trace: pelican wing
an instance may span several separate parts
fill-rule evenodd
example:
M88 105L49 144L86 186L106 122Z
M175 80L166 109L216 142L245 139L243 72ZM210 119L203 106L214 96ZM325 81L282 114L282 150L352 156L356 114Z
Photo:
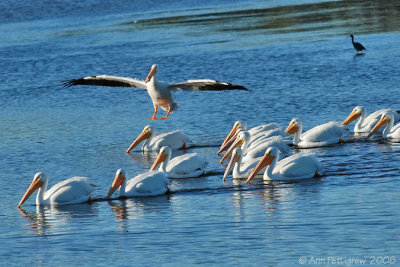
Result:
M185 154L174 158L168 163L167 168L167 172L171 175L173 175L169 177L174 178L195 177L202 174L207 164L204 158L197 155L197 153L188 153L190 154Z
M170 180L165 176L165 174L156 170L156 171L149 172L143 173L133 178L127 182L126 189L126 196L148 196L161 194L166 192L167 188L166 186L170 184Z
M74 177L67 179L56 184L47 191L46 192L44 197L45 199L50 198L52 202L60 204L69 204L82 202L87 200L90 195L94 190L94 187L88 183L86 177Z
M327 122L329 123L322 124L317 126L302 134L301 139L309 141L320 142L332 139L333 138L339 138L345 135L346 134L346 130L345 128L340 126L341 125L337 122Z
M79 85L92 85L98 86L121 87L134 87L139 88L146 89L146 85L144 81L127 77L123 77L104 75L101 75L97 76L91 76L75 79L68 80L63 82L62 85L65 87L69 87Z
M189 91L212 91L233 90L249 90L243 86L234 84L221 82L213 80L205 79L201 79L199 80L189 80L185 82L169 84L171 85L167 86L171 89L179 89Z
M287 177L312 177L316 172L321 170L322 166L314 154L309 154L299 153L279 161L275 168L275 169L279 171L280 175Z
M157 135L152 139L150 144L149 144L153 149L157 150L161 149L161 147L165 146L169 146L172 150L180 149L185 146L188 146L191 142L189 138L180 130L175 130L175 131L163 133Z

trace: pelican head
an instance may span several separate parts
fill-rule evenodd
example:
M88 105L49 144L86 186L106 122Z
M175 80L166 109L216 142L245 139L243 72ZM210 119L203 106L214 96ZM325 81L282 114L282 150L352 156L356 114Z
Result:
M299 119L295 118L293 119L292 119L287 128L285 131L288 135L291 135L296 133L300 128L301 121Z
M230 161L227 167L226 168L223 178L223 180L224 182L227 175L228 175L233 168L235 164L239 161L242 155L242 150L239 146L232 151L232 156Z
M146 125L143 130L139 136L137 137L126 151L126 153L128 153L140 143L144 140L149 139L153 132L153 128L149 125Z
M245 143L247 143L250 137L250 134L246 131L240 131L237 135L236 139L234 141L222 158L220 161L221 164L233 151L236 148L243 145Z
M392 120L394 119L394 118L393 114L389 112L386 112L382 114L381 118L375 126L368 135L367 138L369 138L374 135L377 131L386 125Z
M118 169L115 176L114 180L107 194L106 198L107 198L111 197L114 192L120 187L125 180L126 178L126 174L124 170L122 169Z
M350 114L342 123L342 125L346 126L350 124L352 122L359 118L362 114L365 114L365 107L361 106L356 106Z
M157 73L157 65L155 64L153 64L149 73L145 81L145 83L149 82L153 76Z
M18 205L19 208L34 192L40 188L45 184L48 182L48 178L46 174L41 172L37 172L39 173L36 173L33 179L31 184L25 193L20 202Z
M280 151L275 147L269 147L262 158L252 171L251 173L246 181L246 183L247 183L258 174L261 170L265 168L272 163L273 160L279 155Z
M150 171L152 171L154 170L162 163L168 158L169 158L172 152L171 148L167 146L163 146L160 150L157 158L150 169Z

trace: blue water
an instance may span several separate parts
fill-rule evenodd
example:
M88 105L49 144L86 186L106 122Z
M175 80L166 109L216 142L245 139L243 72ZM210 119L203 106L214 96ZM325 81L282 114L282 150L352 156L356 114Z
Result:
M274 121L285 127L293 117L302 118L305 130L331 120L343 121L356 105L365 105L368 112L387 107L399 109L400 29L400 5L395 1L358 2L346 1L232 1L82 1L75 3L60 1L10 1L1 1L0 32L0 99L2 106L0 114L0 201L3 207L0 212L0 262L9 266L156 266L212 265L218 266L294 266L300 263L330 265L327 257L365 259L367 264L390 259L389 266L400 262L399 210L400 166L400 144L359 139L351 143L325 148L313 149L325 168L325 175L319 179L295 183L264 182L259 180L250 185L230 179L222 183L223 170L216 155L217 147L237 119L243 119L251 126ZM87 176L97 187L94 197L104 197L118 168L124 168L130 177L146 171L157 155L137 152L128 155L123 152L148 123L160 132L182 129L196 144L207 146L187 150L203 155L210 162L207 171L213 174L205 177L172 181L171 195L147 198L107 201L56 208L36 207L32 196L18 211L17 205L36 172L43 171L50 176L50 185L74 175ZM181 107L165 121L150 121L154 109L146 92L130 88L62 87L61 81L84 76L103 74L145 78L152 64L158 64L160 80L176 82L197 78L209 78L245 85L251 92L175 92L175 100ZM344 38L351 33L368 49L364 56L356 56L349 38Z

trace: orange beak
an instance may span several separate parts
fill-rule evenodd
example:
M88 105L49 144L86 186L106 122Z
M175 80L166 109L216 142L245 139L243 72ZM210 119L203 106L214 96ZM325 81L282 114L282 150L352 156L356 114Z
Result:
M148 75L145 81L146 84L148 81L150 81L150 80L153 76L155 74L156 70L155 68L151 68L151 70Z
M230 172L233 168L235 164L235 163L239 161L240 155L235 153L235 154L231 159L226 169L223 177L223 181L225 181L225 179Z
M151 167L150 170L151 171L155 170L160 164L166 160L168 155L163 153L165 152L163 151L161 152L160 152L157 158Z
M19 208L31 195L43 185L43 180L42 182L39 178L35 178L32 182L31 184L25 193L17 207Z
M237 137L238 133L237 132L233 134L230 138L225 141L224 142L221 146L219 151L217 152L217 156L218 156L229 147L230 147L233 142L234 142Z
M227 136L224 140L221 146L220 145L220 149L224 146L227 141L231 139L231 137L235 134L238 129L239 128L237 124L235 124L232 128L228 135Z
M296 125L294 124L296 123L291 123L287 128L285 131L286 133L290 135L295 134L298 130L300 128Z
M346 126L348 125L355 120L362 114L360 113L356 113L356 111L353 111L342 123L342 125Z
M118 173L115 177L115 178L107 194L106 198L110 198L115 191L120 187L125 179L125 177L120 174L122 173Z
M148 139L150 137L151 133L147 131L143 131L132 143L128 149L127 148L126 153L130 153L130 151L134 148L140 143L144 140Z
M373 136L376 132L387 124L389 123L390 119L389 119L385 117L384 117L379 120L379 121L371 131L368 135L367 138L369 138Z
M224 155L220 161L220 164L222 164L222 163L232 152L235 148L241 146L243 144L244 140L240 139L237 139L230 147L226 153Z
M263 157L255 167L252 171L247 180L246 179L246 183L247 183L253 178L262 170L267 167L271 163L274 158L274 156L271 156L269 152L268 154L264 155Z

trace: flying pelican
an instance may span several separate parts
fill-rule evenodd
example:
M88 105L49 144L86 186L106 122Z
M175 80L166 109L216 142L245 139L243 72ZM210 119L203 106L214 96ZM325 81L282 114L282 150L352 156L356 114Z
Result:
M353 34L351 34L347 37L351 37L353 46L354 48L357 52L357 53L363 51L361 50L366 50L366 49L362 44L358 42L354 42L354 38Z
M116 173L115 178L107 194L106 198L110 198L115 191L119 188L119 196L131 197L134 196L153 196L163 194L169 191L168 185L170 185L170 181L166 175L162 172L156 171L147 172L140 174L126 182L126 172L122 169L118 169Z
M235 141L224 155L220 161L221 164L231 154L235 148L240 146L244 153L242 161L243 163L247 163L251 162L256 158L258 158L264 155L264 151L269 147L274 146L279 148L282 153L288 153L291 149L286 143L281 136L274 136L259 140L260 141L254 142L250 147L249 143L250 135L247 131L241 131L238 135Z
M264 156L253 170L246 181L247 183L264 168L266 168L264 172L263 179L266 180L270 180L289 181L313 178L314 177L319 176L322 170L322 166L318 159L317 159L315 155L308 153L298 153L290 156L279 161L279 155L280 153L278 149L274 147L269 147L266 151Z
M247 129L247 123L243 121L239 120L234 123L234 124L231 130L225 139L220 147L220 149L230 140L232 140L232 137L238 134L239 131L248 131L251 137L262 132L269 131L275 129L280 129L279 125L275 123L270 123L256 126L248 130Z
M156 75L158 71L155 63L151 68L151 69L145 81L126 77L111 76L107 75L91 76L75 79L68 80L62 83L66 87L78 85L91 85L102 86L125 87L134 87L144 89L146 89L153 103L154 109L154 115L149 119L157 120L156 115L159 107L167 111L166 115L163 119L168 119L170 112L175 110L178 106L174 101L172 97L172 91L179 89L187 91L210 91L233 90L248 90L244 87L236 84L226 83L208 79L190 80L179 83L165 83L157 80Z
M290 123L285 132L290 135L294 133L293 144L300 148L306 148L321 147L344 142L344 136L347 132L345 128L341 126L339 122L330 122L323 124L317 126L309 130L302 134L302 123L300 119L294 118Z
M366 115L366 108L363 106L356 106L346 119L342 122L342 125L347 126L351 123L357 119L359 119L358 120L354 127L354 133L369 133L373 128L379 120L379 116L386 112L392 112L394 116L394 120L395 122L399 120L400 120L400 111L396 111L391 109L384 109L378 110L374 112L367 116Z
M198 177L204 174L205 168L207 164L206 160L195 153L190 153L175 157L171 161L171 156L172 150L167 146L163 146L160 150L159 154L157 158L153 164L150 170L151 171L155 170L159 165L159 171L163 172L170 178L185 178Z
M39 172L35 174L35 175L31 184L22 198L18 205L19 208L37 189L38 193L36 199L36 205L62 205L82 203L91 201L91 194L94 190L94 187L88 183L86 177L73 177L60 182L56 184L47 191L49 177L43 172Z
M127 154L140 143L144 140L146 140L142 147L142 151L156 151L160 150L164 146L169 146L170 148L175 150L178 149L186 148L188 143L190 143L189 138L180 130L175 130L175 131L158 134L156 134L154 130L150 125L146 125L140 135L134 140L130 146L126 151Z
M385 139L393 139L400 140L400 123L394 126L394 117L393 113L389 112L386 112L382 114L380 119L373 129L372 129L367 138L369 138L375 134L378 130L386 125L386 126L382 133L382 137Z
M248 177L252 170L257 164L259 160L259 158L254 159L244 164L242 164L243 153L241 148L239 147L238 147L233 150L231 159L227 166L223 177L223 181L225 181L225 179L232 169L233 169L232 177L235 179L246 178Z

